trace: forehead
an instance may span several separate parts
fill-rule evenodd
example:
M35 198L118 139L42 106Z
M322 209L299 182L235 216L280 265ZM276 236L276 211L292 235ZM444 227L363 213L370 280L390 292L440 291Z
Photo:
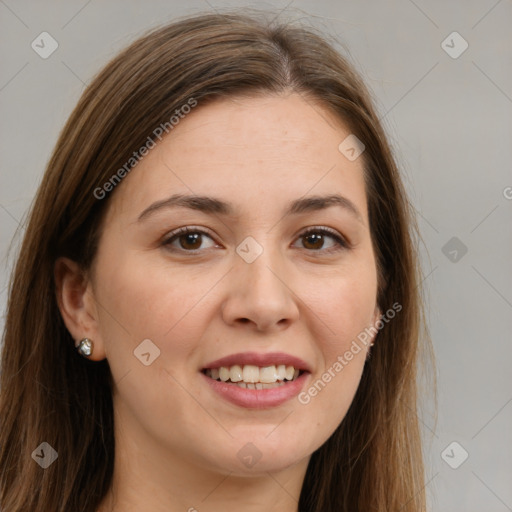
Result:
M350 162L340 151L338 146L351 133L342 121L319 103L298 94L292 94L285 96L267 96L241 97L217 100L203 106L199 105L189 114L183 117L168 135L150 151L122 182L112 199L112 213L121 214L135 209L141 211L151 202L178 193L227 197L240 211L249 204L262 206L262 200L267 200L273 204L286 203L308 193L321 194L337 191L350 196L364 212L365 194L362 157Z

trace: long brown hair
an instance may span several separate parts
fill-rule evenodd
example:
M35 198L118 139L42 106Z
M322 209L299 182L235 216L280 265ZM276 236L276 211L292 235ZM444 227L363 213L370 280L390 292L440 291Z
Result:
M416 512L425 510L424 476L417 411L416 366L422 342L428 342L419 288L419 269L413 241L417 226L390 148L366 87L351 65L316 31L301 25L269 23L264 15L200 14L152 30L113 59L88 86L61 133L36 196L10 284L1 366L0 425L0 505L5 512L50 511L95 512L111 483L114 457L112 382L108 361L92 362L79 356L60 316L55 293L54 266L57 257L68 256L87 270L94 260L101 224L110 196L100 199L93 192L110 180L157 128L193 97L200 106L215 98L257 93L295 92L319 102L341 119L366 146L363 154L370 227L379 271L378 304L382 313L398 302L403 310L380 330L351 407L336 431L311 457L299 501L299 512L380 511ZM59 460L43 471L30 456L43 441L57 450Z

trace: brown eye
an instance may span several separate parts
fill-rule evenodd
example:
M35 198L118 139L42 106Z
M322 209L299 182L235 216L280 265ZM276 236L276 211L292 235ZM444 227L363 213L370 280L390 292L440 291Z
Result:
M303 235L304 244L307 249L321 249L324 243L324 237L322 234L313 233L309 234Z
M194 250L200 248L202 240L201 239L202 234L196 233L186 233L188 234L180 235L178 238L181 248L186 249Z
M336 232L326 228L313 228L301 234L299 238L303 241L304 248L309 250L318 252L322 250L325 252L331 252L347 248L349 247L346 241ZM326 249L325 245L327 244L331 244Z
M192 252L207 248L203 246L205 237L213 242L212 238L204 231L197 229L193 229L186 227L187 228L182 228L172 233L164 240L163 245L170 248L172 250L188 252ZM214 243L209 246L212 247Z

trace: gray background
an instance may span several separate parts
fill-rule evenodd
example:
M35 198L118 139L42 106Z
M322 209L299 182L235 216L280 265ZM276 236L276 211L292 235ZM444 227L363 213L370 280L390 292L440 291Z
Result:
M512 509L512 388L511 384L512 278L512 187L512 91L512 4L510 0L453 1L399 0L387 2L368 1L356 2L327 0L248 3L244 2L192 1L185 6L176 1L46 1L0 0L1 75L0 80L1 137L0 210L0 309L4 312L9 271L18 241L7 252L17 228L22 234L24 218L62 126L89 80L119 50L150 27L181 15L219 8L243 6L275 9L283 20L302 17L340 41L370 87L392 143L417 212L424 242L421 251L430 327L436 354L439 392L437 424L427 395L421 417L426 443L428 493L431 511L472 511L501 512ZM44 60L31 47L31 42L44 30L59 42L57 51ZM456 59L444 51L459 52L463 41L447 36L456 30L470 46ZM449 466L461 462L464 450L470 455L456 470ZM459 444L449 448L442 459L441 453L454 441Z

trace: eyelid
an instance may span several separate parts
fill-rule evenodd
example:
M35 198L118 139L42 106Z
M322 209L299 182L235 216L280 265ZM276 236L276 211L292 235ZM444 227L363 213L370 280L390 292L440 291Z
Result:
M312 251L310 252L325 253L335 252L339 250L348 249L352 248L352 245L347 238L336 230L332 228L325 226L310 226L301 231L296 237L299 238L304 236L310 233L320 233L325 234L333 238L339 247L323 250Z
M215 239L215 235L207 228L191 225L193 226L186 226L178 228L168 233L163 237L162 241L162 245L170 245L171 241L173 241L183 234L192 233L197 233L208 236L210 238L218 245ZM201 249L191 250L187 251L181 250L183 252L194 253L200 251ZM180 252L179 248L177 251Z

